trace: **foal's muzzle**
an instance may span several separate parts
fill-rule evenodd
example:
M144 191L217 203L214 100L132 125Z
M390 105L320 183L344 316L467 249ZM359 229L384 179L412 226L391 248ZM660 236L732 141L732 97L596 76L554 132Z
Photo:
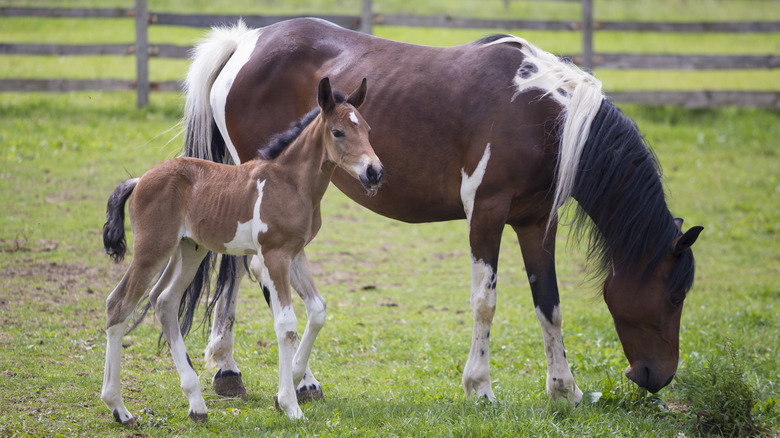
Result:
M364 172L360 175L359 179L364 188L367 190L369 196L374 196L383 182L385 173L382 165L369 164L366 167Z

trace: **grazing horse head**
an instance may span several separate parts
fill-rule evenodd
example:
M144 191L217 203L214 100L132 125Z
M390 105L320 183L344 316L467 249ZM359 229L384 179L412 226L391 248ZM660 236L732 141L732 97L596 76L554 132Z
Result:
M368 140L371 129L360 113L356 110L365 101L367 86L367 82L364 77L358 88L345 98L341 95L332 91L329 80L326 76L319 82L318 97L318 104L321 110L322 121L330 131L330 135L325 136L325 146L329 159L360 182L370 196L375 195L384 179L384 169Z
M613 318L617 332L630 365L626 368L625 375L639 386L654 393L669 384L676 372L678 363L680 321L685 297L692 284L694 263L691 246L697 239L703 227L697 226L675 238L665 250L665 256L652 272L646 273L645 278L616 270L610 271L607 275L603 290L604 299ZM682 220L676 219L677 226L681 228Z

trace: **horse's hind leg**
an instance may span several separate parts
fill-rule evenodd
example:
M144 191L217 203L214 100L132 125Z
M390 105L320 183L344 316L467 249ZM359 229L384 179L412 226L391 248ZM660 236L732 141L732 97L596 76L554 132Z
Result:
M213 388L218 395L225 397L232 397L243 396L247 393L242 380L242 375L233 357L234 330L236 307L239 294L239 285L246 272L242 259L238 257L222 255L223 262L220 270L229 269L226 262L234 263L234 273L220 272L220 276L225 276L229 277L226 284L220 284L219 296L214 312L212 327L204 356L207 368L217 367L217 371L212 380ZM232 261L227 260L228 257L233 257Z
M582 399L582 392L576 385L567 360L562 337L562 321L555 268L555 227L545 237L546 223L540 223L535 225L524 227L513 227L517 235L521 248L530 285L536 314L540 324L544 341L547 364L547 375L546 388L548 396L554 399L565 398L577 403Z
M145 258L146 254L137 251L128 270L119 283L109 296L106 303L107 321L107 338L105 367L101 398L112 412L116 421L124 424L131 425L135 424L135 420L123 403L120 378L122 338L136 306L156 275L163 266L167 256L151 259Z
M167 267L161 278L150 293L150 298L162 327L164 336L169 346L177 370L180 377L180 383L182 390L189 402L189 415L192 420L198 422L204 422L207 418L207 410L202 394L198 377L188 356L179 324L178 311L181 298L186 288L192 280L203 258L207 255L207 250L188 240L183 240L174 252Z

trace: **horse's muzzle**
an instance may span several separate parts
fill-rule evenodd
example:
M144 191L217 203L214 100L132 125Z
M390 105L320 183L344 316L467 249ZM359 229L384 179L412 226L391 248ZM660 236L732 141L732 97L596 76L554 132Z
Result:
M660 372L656 369L655 373L650 367L640 365L636 367L630 366L626 368L625 373L626 377L633 381L639 386L646 389L652 393L656 393L669 384L672 380L675 373L673 372L669 375L664 375L665 373Z
M384 180L385 173L382 165L369 164L366 168L364 172L360 177L360 182L367 191L369 196L374 196L377 192Z

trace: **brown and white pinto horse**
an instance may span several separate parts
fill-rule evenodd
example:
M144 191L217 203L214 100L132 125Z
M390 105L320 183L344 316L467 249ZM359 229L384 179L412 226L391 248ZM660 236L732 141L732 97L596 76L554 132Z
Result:
M337 166L356 179L370 193L375 193L383 179L384 171L368 140L369 126L355 108L361 105L366 95L366 79L348 98L332 93L328 77L319 82L318 98L319 107L305 115L302 120L259 151L261 157L233 166L190 158L178 158L163 162L141 176L121 183L109 199L103 241L107 252L118 262L125 254L124 205L130 197L130 215L134 236L134 257L127 272L107 300L107 331L106 364L101 397L119 423L133 423L134 419L124 405L120 389L121 339L136 306L157 273L166 266L150 293L150 300L159 318L179 375L182 389L189 401L189 416L196 421L206 421L207 413L198 378L187 355L177 317L180 299L208 251L234 255L254 255L253 270L270 302L279 349L279 406L292 418L302 417L295 390L304 373L314 341L325 320L325 302L314 285L303 249L316 235L321 225L320 202ZM290 287L291 283L306 303L308 323L298 346L297 321L291 302Z
M558 209L571 197L578 202L580 213L573 224L575 232L590 242L590 256L604 280L603 294L629 362L626 376L654 393L669 383L677 369L679 328L683 301L695 278L692 246L702 227L693 227L685 233L667 208L658 163L633 122L603 96L599 80L522 39L509 35L494 35L469 44L443 48L405 44L350 31L318 19L294 19L254 30L242 25L214 30L196 49L186 83L185 146L187 155L219 161L243 162L254 157L258 145L312 107L311 80L325 74L340 84L352 84L365 75L372 81L372 99L361 109L375 130L373 146L386 167L389 183L376 197L365 197L363 188L338 169L333 176L334 184L356 202L386 217L412 223L467 219L471 251L473 331L470 351L461 382L466 394L494 400L489 369L489 337L495 309L499 244L505 225L510 225L517 235L544 341L548 367L546 389L550 397L580 400L582 393L575 384L563 346L555 261L555 240ZM244 392L240 372L232 356L232 323L235 313L237 282L223 283L206 356L207 362L219 366L213 382L218 393L231 394ZM297 390L300 398L319 394L321 385L308 370ZM243 275L240 267L229 278Z

